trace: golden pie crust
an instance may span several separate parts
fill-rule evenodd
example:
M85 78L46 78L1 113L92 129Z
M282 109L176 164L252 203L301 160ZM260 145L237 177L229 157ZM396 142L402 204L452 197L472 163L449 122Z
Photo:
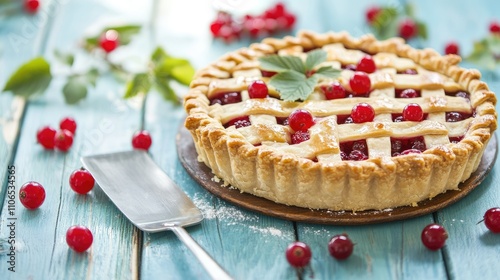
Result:
M417 204L449 190L458 190L459 183L468 179L478 166L485 148L497 125L495 106L497 97L480 78L480 72L459 67L460 57L453 55L442 56L432 49L417 50L406 44L400 37L378 42L371 34L356 39L344 32L319 34L302 30L296 37L288 36L281 39L270 38L227 54L209 66L198 71L184 100L187 117L185 123L193 138L199 160L205 163L215 175L239 190L283 204L315 209L350 210L384 209ZM322 79L309 98L303 102L288 102L275 98L249 99L246 90L250 82L259 79L268 82L270 78L262 77L257 58L272 54L305 56L305 51L320 48L328 52L328 60L322 64L338 68L346 64L355 64L367 53L372 54L378 70L370 75L373 90L368 98L351 98L327 100L319 94L319 86L330 81ZM309 129L310 140L290 146L290 128L276 123L276 117L286 117L296 108L308 109L319 121ZM427 149L423 153L391 157L390 137L424 136ZM369 123L336 125L336 115L349 114L353 106L360 102L369 102L376 111L375 121ZM341 161L339 142L366 139L369 150L369 159L362 161ZM391 113L400 112L409 101L419 103L428 116L423 122L392 122ZM211 105L209 99L221 92L241 91L243 99L239 104ZM454 123L445 121L446 111L474 112L473 117ZM250 114L251 125L237 129L233 126L225 128L223 124L236 117ZM412 99L394 98L394 90L409 88L421 90L421 97ZM444 91L466 90L470 95L470 103L465 98L446 96ZM338 80L346 89L350 89L348 81L353 71L343 69ZM418 75L396 74L404 69L417 69ZM463 136L459 143L450 143L449 136ZM279 93L269 86L270 96L279 97Z

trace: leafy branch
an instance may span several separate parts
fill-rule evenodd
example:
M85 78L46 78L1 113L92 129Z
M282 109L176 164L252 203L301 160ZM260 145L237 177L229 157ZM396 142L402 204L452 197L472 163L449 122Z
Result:
M492 70L496 68L496 66L500 65L500 36L495 34L491 34L479 41L474 42L473 50L465 59L465 60L476 64L488 69Z

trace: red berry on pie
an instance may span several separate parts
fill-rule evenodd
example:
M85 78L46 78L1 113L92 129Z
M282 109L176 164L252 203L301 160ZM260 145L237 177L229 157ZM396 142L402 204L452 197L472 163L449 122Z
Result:
M487 210L484 215L484 221L485 225L491 232L496 233L500 233L500 209L499 207L495 207Z
M445 230L443 226L436 224L430 224L424 228L421 234L421 239L424 246L431 250L437 250L443 247L448 237L447 231Z
M445 49L445 54L453 54L458 55L459 53L459 45L455 42L450 42L446 44Z
M359 71L368 73L372 73L376 71L376 65L371 55L365 55L358 63L356 69L356 71Z
M311 250L309 246L306 244L302 242L293 242L287 247L286 252L286 258L289 263L294 267L299 268L304 267L308 265L312 256Z
M366 103L357 103L352 109L351 114L352 120L356 123L360 123L369 122L373 121L375 116L375 112L373 108L370 104Z
M366 17L366 21L371 25L374 23L377 17L380 13L382 10L380 7L376 6L372 6L367 10L365 15Z
M113 51L118 47L119 43L119 35L117 31L115 30L108 30L102 34L99 40L99 44L102 49L107 53L109 53Z
M400 22L399 27L399 36L400 36L405 39L410 39L414 37L418 34L418 29L417 25L413 19L407 18Z
M489 29L490 33L497 35L500 35L500 23L496 21L492 21L489 26Z
M45 191L42 185L34 181L30 181L21 186L19 193L19 197L20 201L27 209L32 210L36 209L42 205L45 199Z
M84 169L78 169L80 170L76 170L70 175L69 182L70 186L76 193L81 194L87 194L94 187L95 181L93 177L90 172Z
M93 236L91 231L86 227L78 225L69 228L66 233L66 241L69 247L73 250L80 253L85 251L89 249L93 242Z
M148 131L144 130L140 130L142 131L138 131L133 135L132 140L132 145L134 149L149 150L152 144L152 140L151 136Z
M52 128L49 126L44 126L37 131L37 142L45 149L51 150L54 149L55 145L55 141L56 130Z
M349 82L351 89L355 95L362 95L366 94L370 91L371 87L371 81L369 77L365 72L362 72L356 71L350 79Z
M331 83L326 85L322 85L320 88L323 92L325 94L325 98L328 100L337 99L341 99L346 97L346 92L344 87L337 81Z
M268 88L265 82L261 80L255 80L257 81L253 81L248 87L248 91L250 98L266 98L268 95Z
M294 111L293 111L288 118L288 122L290 127L295 131L303 131L303 132L307 131L310 127L314 125L314 119L312 115L309 111L302 109L298 109Z
M405 121L413 121L417 122L422 121L423 117L423 111L420 105L415 103L409 103L404 107L403 112L403 117Z
M73 133L67 130L63 129L56 132L54 139L55 148L59 150L64 152L68 151L71 147L73 143L74 138Z
M77 126L77 124L75 120L73 118L69 117L66 117L62 119L60 123L60 129L64 129L69 131L74 134L75 134Z
M24 3L23 3L25 11L29 13L33 14L37 12L40 6L40 4L39 0L24 0Z
M339 260L343 260L346 259L352 254L354 245L351 240L347 235L348 234L342 234L340 235L336 235L332 237L328 244L328 247L330 255L335 258Z

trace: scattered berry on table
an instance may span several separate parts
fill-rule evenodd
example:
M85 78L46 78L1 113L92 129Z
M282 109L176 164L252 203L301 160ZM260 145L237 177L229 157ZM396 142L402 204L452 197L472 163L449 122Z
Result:
M56 148L61 151L65 152L69 150L73 144L74 136L70 131L64 129L56 132L54 139L55 148Z
M308 265L312 256L311 250L309 246L307 244L297 241L299 242L294 242L289 245L286 250L286 258L287 260L293 267L300 268L304 267Z
M363 95L369 92L371 88L371 81L368 75L364 72L356 71L350 79L349 84L351 88L355 95Z
M40 6L40 1L38 0L24 0L23 7L24 5L24 10L29 13L33 14L37 12Z
M359 61L356 67L356 71L366 72L367 73L371 73L375 72L377 68L372 56L368 55L366 55Z
M248 91L250 98L266 98L268 95L268 88L265 82L261 80L255 80L257 81L253 81L248 87Z
M373 121L375 116L375 112L373 108L370 104L366 103L357 103L352 109L351 113L351 117L355 124L356 123L360 123L369 122Z
M431 250L437 250L443 247L448 237L448 234L444 227L438 224L428 224L423 230L421 234L421 239L424 246Z
M119 43L119 35L117 31L115 30L108 30L102 34L99 40L99 44L102 49L107 53L109 53L113 51L118 47Z
M51 150L54 149L55 145L55 141L56 130L49 126L44 126L37 131L37 141L43 148Z
M415 103L409 103L404 107L403 112L403 117L405 121L413 121L418 122L422 121L423 117L423 111L420 105Z
M288 122L290 127L295 131L299 131L306 132L310 127L314 125L314 119L312 115L309 111L302 109L298 109L294 111L293 111L288 118Z
M45 199L46 193L45 195L45 190L42 185L37 182L31 181L26 183L20 188L19 193L19 198L21 202L27 209L32 210L36 209L42 205Z
M383 10L379 7L377 6L373 6L367 9L365 16L366 16L366 21L371 25L374 23L377 17L380 13Z
M326 85L322 85L320 88L323 92L327 100L337 99L341 99L346 97L346 91L344 87L337 81L336 81Z
M445 54L452 54L459 55L459 47L458 43L454 42L448 42L445 47Z
M132 140L132 144L133 148L137 149L148 150L152 144L152 140L151 136L148 131L144 130L140 130L142 131L138 131L133 135Z
M353 251L354 245L351 240L348 236L347 234L339 234L341 235L336 235L332 237L328 244L328 249L331 256L339 260L343 260L348 258L352 253Z
M399 23L399 36L400 36L405 39L410 39L414 37L418 34L418 29L417 25L414 20L413 20L409 18L405 19Z
M78 169L80 170L76 170L70 175L69 182L70 186L76 193L81 194L87 194L94 187L95 181L93 177L90 172L84 169Z
M93 236L91 231L85 226L76 225L69 228L66 233L66 241L69 247L75 251L80 253L86 251L92 245L93 241Z
M500 22L496 21L492 21L489 25L489 29L490 33L497 35L500 35Z
M500 207L496 207L487 210L484 215L484 222L487 228L494 233L500 233Z
M60 129L64 129L69 131L74 134L75 134L77 128L77 124L75 120L73 118L69 117L64 117L60 122Z

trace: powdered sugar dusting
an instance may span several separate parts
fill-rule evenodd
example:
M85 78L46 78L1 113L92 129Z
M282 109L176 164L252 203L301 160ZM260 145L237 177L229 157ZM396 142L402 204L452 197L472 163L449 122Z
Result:
M237 224L241 224L245 222L257 221L259 218L258 216L251 214L245 213L237 208L232 206L220 206L216 208L207 198L200 197L199 195L195 195L193 202L201 211L205 219L213 219L217 218L220 220L224 220L227 224L232 225Z
M249 228L255 232L263 233L264 234L268 234L273 236L282 237L284 236L284 233L279 229L273 227L269 227L263 228L255 226L249 226Z

